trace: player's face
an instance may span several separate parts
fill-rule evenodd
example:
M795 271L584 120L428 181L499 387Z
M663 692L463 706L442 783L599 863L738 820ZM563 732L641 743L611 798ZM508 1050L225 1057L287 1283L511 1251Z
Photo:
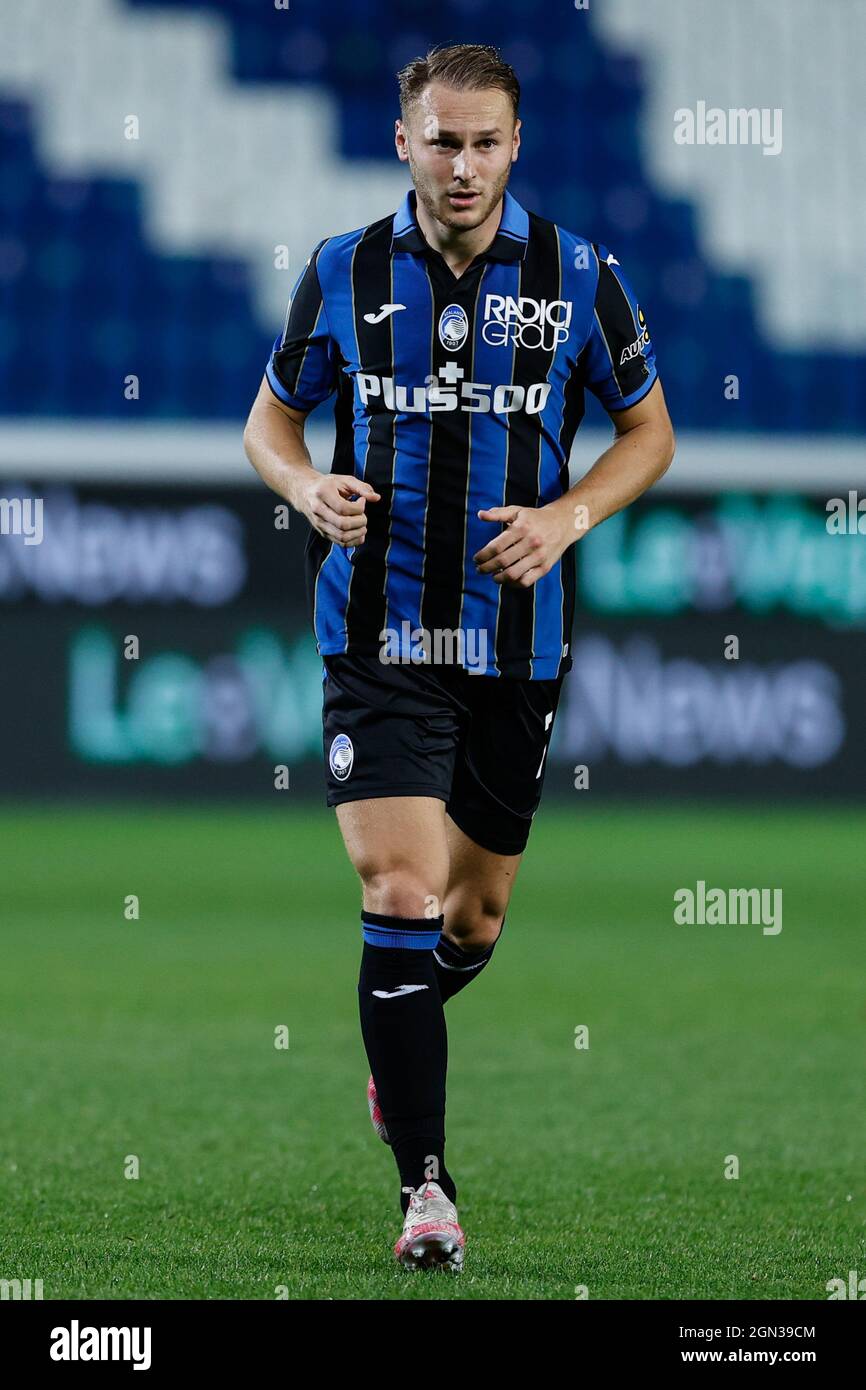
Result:
M443 226L453 230L472 230L486 221L501 200L519 145L519 121L515 121L510 99L502 90L459 91L438 83L431 83L408 113L406 121L397 121L397 148L400 158L408 161L417 196L427 212Z

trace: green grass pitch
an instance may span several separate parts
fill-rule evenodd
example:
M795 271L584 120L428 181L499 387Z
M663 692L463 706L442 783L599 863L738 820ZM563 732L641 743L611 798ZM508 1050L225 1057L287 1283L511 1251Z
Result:
M372 1135L364 1099L367 1071L357 1024L358 891L332 816L320 809L8 809L2 812L2 1131L0 1135L1 1278L43 1279L44 1298L148 1298L301 1299L568 1299L585 1285L590 1299L826 1299L826 1280L865 1270L863 872L866 813L846 808L776 811L588 805L572 810L549 804L539 813L497 953L485 975L449 1005L449 1163L457 1180L468 1254L462 1276L402 1273L390 1253L400 1225L392 1154ZM710 886L783 888L783 931L768 937L759 926L676 926L672 894L701 878ZM126 895L139 895L140 920L124 919ZM726 1156L738 1156L739 1178L724 1178ZM589 1026L589 1049L573 1045L578 1026ZM288 1050L273 1046L278 1026L289 1028ZM138 1179L123 1176L128 1155L139 1160Z

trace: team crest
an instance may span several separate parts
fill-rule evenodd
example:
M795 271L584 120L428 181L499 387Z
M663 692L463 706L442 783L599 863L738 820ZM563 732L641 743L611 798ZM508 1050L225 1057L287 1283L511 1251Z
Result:
M465 343L468 333L468 321L466 313L460 305L452 304L444 309L439 320L438 331L441 344L447 351L456 351Z
M349 777L353 765L354 753L353 746L350 738L344 734L338 734L332 742L329 753L329 764L332 774L337 780L344 781Z

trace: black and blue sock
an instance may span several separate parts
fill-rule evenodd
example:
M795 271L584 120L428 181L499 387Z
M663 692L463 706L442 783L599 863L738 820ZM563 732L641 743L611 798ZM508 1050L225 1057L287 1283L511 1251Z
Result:
M456 1188L445 1165L445 1102L447 1059L447 1036L443 1006L433 953L440 941L443 918L400 918L365 911L361 913L364 942L358 986L361 1029L382 1115L400 1174L401 1188L416 1188L429 1179L436 1181L452 1202L456 1199ZM405 1214L408 1204L408 1193L402 1192L400 1201Z

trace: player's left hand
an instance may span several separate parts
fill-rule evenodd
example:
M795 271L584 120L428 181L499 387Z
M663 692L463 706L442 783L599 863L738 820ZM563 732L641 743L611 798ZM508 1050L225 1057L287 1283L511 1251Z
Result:
M473 559L479 573L491 574L495 582L515 587L528 588L550 571L570 544L576 540L573 516L552 504L539 508L508 506L479 510L477 514L482 521L501 522L505 529L494 539L475 554Z

